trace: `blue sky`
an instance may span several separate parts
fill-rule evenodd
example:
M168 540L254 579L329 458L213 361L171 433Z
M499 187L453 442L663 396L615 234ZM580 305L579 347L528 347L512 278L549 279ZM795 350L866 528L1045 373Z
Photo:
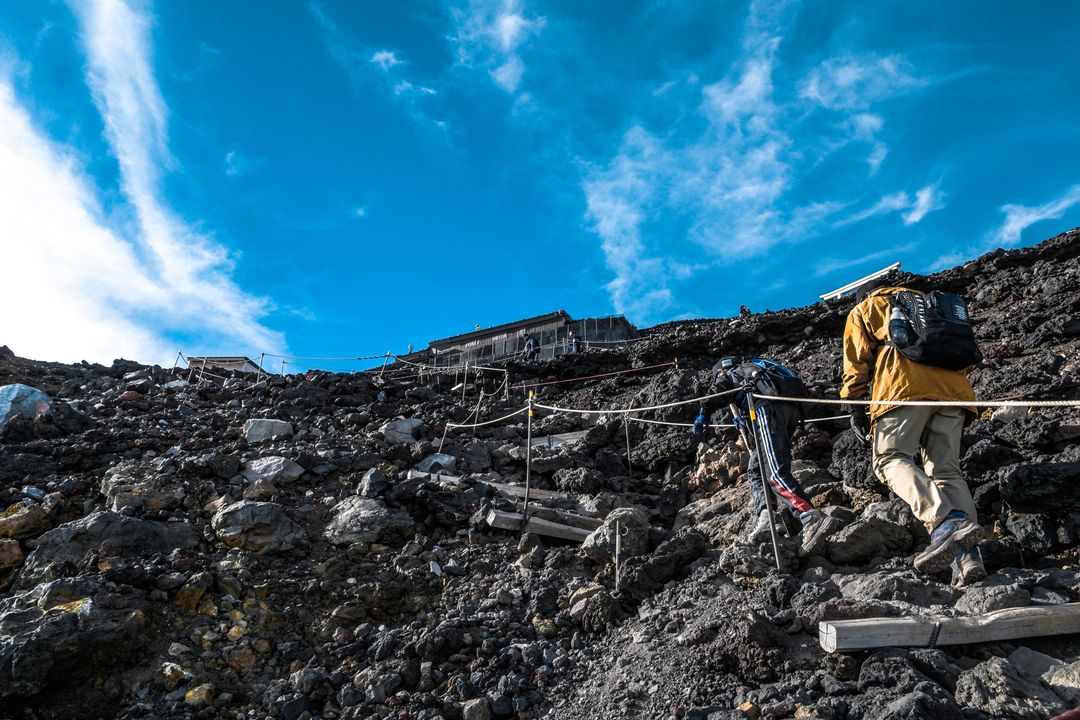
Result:
M336 357L398 352L436 338L562 308L577 317L622 313L641 326L678 318L731 316L744 303L756 310L794 306L898 259L916 273L940 269L993 249L1032 244L1080 223L1079 4L941 3L651 2L588 3L548 0L458 0L442 2L44 1L0 4L0 248L4 256L0 341L25 357L108 362L118 356L169 364L176 354L285 354Z

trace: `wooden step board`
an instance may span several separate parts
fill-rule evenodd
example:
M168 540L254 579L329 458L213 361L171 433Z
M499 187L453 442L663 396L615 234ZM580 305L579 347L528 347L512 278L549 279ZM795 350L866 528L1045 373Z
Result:
M584 529L591 532L604 524L603 520L597 518L589 517L562 510L531 504L531 514L553 521L557 521L563 524ZM524 512L524 501L516 501L515 506L519 512Z
M819 644L828 652L863 650L882 647L927 647L1001 641L1021 638L1080 633L1080 602L1055 606L1009 608L976 616L949 618L922 618L910 617L825 621L819 622Z
M533 437L531 443L533 447L555 447L561 445L574 443L579 441L584 438L588 431L584 430L566 433L538 436Z
M524 527L524 531L540 535L579 542L583 542L592 532L588 530L545 520L532 515ZM515 513L491 509L486 518L489 525L496 528L517 531L521 531L524 517L521 513Z
M526 490L524 486L485 481L486 484L494 488L501 494L510 499L521 499L525 498ZM545 490L534 488L529 488L529 500L535 500L556 499L577 502L577 498L572 495L556 491Z

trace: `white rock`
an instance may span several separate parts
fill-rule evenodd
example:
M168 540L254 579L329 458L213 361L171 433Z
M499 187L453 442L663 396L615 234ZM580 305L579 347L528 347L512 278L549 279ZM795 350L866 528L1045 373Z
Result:
M290 423L274 419L252 419L245 422L243 429L243 434L248 443L256 443L286 437L293 436L293 429Z
M423 421L413 418L408 419L399 419L390 421L382 425L379 430L383 435L386 441L392 443L408 443L413 442L420 429L424 427Z
M457 457L441 453L436 453L426 457L415 466L418 471L431 473L442 471L453 473L456 467Z
M251 484L261 480L276 483L294 481L303 474L304 469L294 461L283 457L271 456L250 461L246 464L242 474Z

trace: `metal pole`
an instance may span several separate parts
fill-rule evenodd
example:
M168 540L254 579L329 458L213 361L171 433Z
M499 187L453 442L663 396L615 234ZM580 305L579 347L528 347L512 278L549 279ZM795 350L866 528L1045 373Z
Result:
M182 356L182 351L178 351L178 353L176 359L174 360L174 364L173 368L174 372Z
M385 357L384 362L382 366L380 371L379 376L382 377L386 366L389 360L392 352L388 350Z
M475 424L479 423L479 411L482 400L484 397L485 393L483 389L481 389L476 406L474 410L474 426L472 429L472 433L475 438L476 433L476 429Z
M260 354L260 358L257 375L256 383L261 382L261 375L263 371L263 365L265 356L265 352Z
M469 364L466 360L462 382L462 396L461 400L463 404L464 403L466 392L468 377Z
M525 534L525 529L529 519L529 507L531 483L532 425L533 416L534 412L533 407L533 396L530 390L528 401L527 438L526 482L521 533Z
M450 423L448 421L444 426L444 432L440 441L439 448L439 452L443 452L444 444L445 446L445 441L448 431L450 427Z
M624 415L624 426L626 442L626 449L628 468L628 476L632 477L633 473L631 457L631 449L629 429L629 425L630 421L629 416L629 410Z
M777 569L782 569L771 497L771 489L765 477L766 465L762 457L757 433L756 414L754 407L752 393L746 393L750 423L750 428L753 439L753 448L764 493L764 498L769 520L770 535ZM738 415L739 409L735 404L730 405L734 417ZM740 428L739 430L745 444L750 448L744 431Z
M616 520L615 525L615 589L617 593L620 588L621 535L621 524L619 520Z

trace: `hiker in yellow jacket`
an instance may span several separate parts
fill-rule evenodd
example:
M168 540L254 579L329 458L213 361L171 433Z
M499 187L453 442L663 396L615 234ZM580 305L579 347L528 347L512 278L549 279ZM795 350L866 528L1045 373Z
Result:
M974 402L976 396L966 375L968 368L953 370L907 359L892 339L890 323L896 319L899 294L905 292L927 297L905 288L880 286L886 284L880 281L862 286L856 294L858 302L847 317L843 343L843 379L840 398L875 401L870 405L851 405L852 427L864 442L870 437L875 475L909 505L914 515L925 524L932 537L928 548L915 557L914 566L922 572L936 573L953 564L953 583L966 584L982 579L986 574L977 545L982 536L972 496L960 468L961 431L975 407L892 406L889 401L933 400ZM966 322L966 306L960 313ZM921 467L914 459L921 455Z

